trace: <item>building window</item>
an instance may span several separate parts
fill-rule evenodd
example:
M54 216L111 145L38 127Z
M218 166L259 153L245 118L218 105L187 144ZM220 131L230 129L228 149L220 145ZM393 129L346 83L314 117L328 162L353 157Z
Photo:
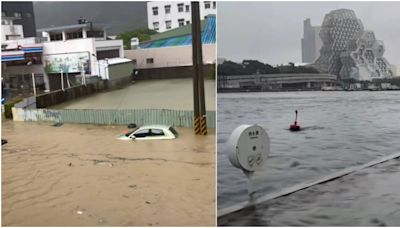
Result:
M119 56L120 52L119 54L119 49L115 49L113 50L97 51L96 54L98 60L101 60L109 58L117 58L121 56Z
M184 10L184 4L182 3L178 4L177 3L178 8L178 12L183 12Z
M165 8L165 14L170 14L171 10L171 5L166 5Z
M154 30L158 31L159 29L159 22L153 22L153 26Z
M186 25L185 24L185 20L183 19L178 19L178 23L179 27Z
M52 33L54 34L50 34L50 41L53 41L62 40L62 33Z
M6 40L16 40L21 38L21 36L19 35L6 35Z
M186 25L189 25L190 23L189 19L187 22L186 20Z
M6 14L3 10L2 13L2 17L6 16Z
M104 31L87 31L87 37L89 38L93 37L102 38L104 37Z
M4 19L2 21L2 25L8 25L8 21Z
M171 20L167 20L169 21L165 21L166 27L166 29L171 29Z
M158 15L158 7L154 7L152 8L153 14L154 15Z
M82 36L82 32L81 31L77 31L75 32L70 32L66 34L66 38L67 40L72 39L76 39L84 37Z
M209 1L205 1L204 3L205 9L210 9L211 7L211 2Z
M22 15L21 12L15 12L14 15L14 17L19 18L21 18Z
M190 5L186 5L185 8L186 8L186 12L190 12Z
M153 64L154 63L154 59L152 58L147 58L146 61L147 64Z
M216 9L216 2L214 0L213 5L213 9Z
M27 13L24 15L28 18L31 18L32 16L32 14L28 12L29 13Z

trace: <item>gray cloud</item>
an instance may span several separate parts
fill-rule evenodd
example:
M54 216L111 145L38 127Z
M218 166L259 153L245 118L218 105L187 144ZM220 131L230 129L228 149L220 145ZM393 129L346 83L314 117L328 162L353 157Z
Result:
M303 33L303 20L310 17L312 25L320 25L325 15L332 10L342 8L353 9L358 17L362 20L365 29L374 31L377 39L383 41L386 47L386 51L384 55L389 62L396 65L399 73L400 69L400 2L218 2L218 56L236 61L240 61L244 59L257 59L263 62L273 64L282 64L290 62L301 62L301 40Z
M33 3L35 13L36 25L37 29L55 26L61 26L65 25L76 24L80 16L84 16L85 18L94 22L107 25L107 35L114 35L139 28L147 28L147 19L146 2L124 2L112 1L72 2L55 1L33 2Z

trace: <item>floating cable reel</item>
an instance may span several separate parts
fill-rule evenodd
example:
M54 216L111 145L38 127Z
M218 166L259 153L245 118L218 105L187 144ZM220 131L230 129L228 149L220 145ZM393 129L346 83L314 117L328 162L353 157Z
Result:
M265 130L261 127L257 125L241 125L234 130L231 134L227 143L228 152L228 156L230 161L233 166L242 170L248 179L248 192L250 196L253 192L251 186L251 178L255 172L263 169L267 158L270 152L270 142L269 137Z

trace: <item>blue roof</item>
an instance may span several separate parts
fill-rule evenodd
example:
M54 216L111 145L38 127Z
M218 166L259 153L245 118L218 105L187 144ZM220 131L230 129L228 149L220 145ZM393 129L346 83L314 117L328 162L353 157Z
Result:
M181 46L185 46L192 45L192 34L186 34L188 35L177 36L159 40L149 41L142 44L140 44L140 48L146 49L147 48L158 48L162 47ZM215 15L209 15L207 18L205 27L201 33L201 36L202 44L211 44L216 43L216 19Z

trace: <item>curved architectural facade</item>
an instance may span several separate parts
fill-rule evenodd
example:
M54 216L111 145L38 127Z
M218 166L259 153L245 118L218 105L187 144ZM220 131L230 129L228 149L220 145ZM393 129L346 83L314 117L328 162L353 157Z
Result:
M376 40L374 33L371 31L364 30L361 20L357 18L353 10L346 9L332 10L325 17L321 28L320 35L323 45L320 51L320 55L313 65L316 68L322 72L337 75L342 79L369 80L376 78L382 78L394 76L390 64L383 56L385 49L382 41Z

